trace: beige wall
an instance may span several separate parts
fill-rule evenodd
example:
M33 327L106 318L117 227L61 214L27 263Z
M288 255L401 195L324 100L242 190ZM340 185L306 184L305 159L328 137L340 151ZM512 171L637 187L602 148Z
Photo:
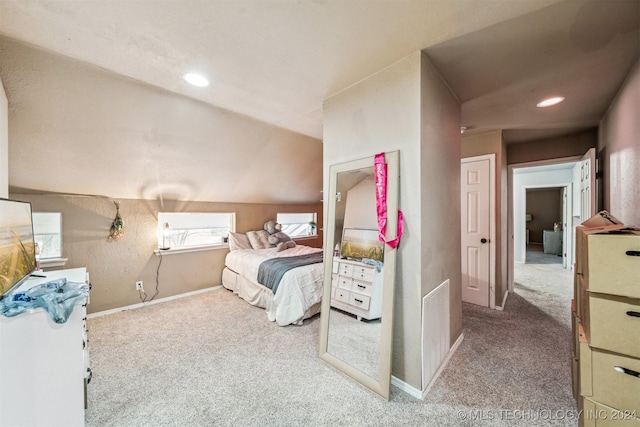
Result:
M29 195L11 193L12 198L32 202L33 211L62 212L63 226L63 256L69 258L65 268L86 267L90 274L93 287L88 312L93 313L139 303L140 299L134 285L136 281L142 280L148 296L154 295L156 284L156 273L161 259L153 253L157 246L157 212L236 212L236 231L243 232L262 228L265 221L275 219L277 212L317 212L319 229L323 225L322 205L282 205L165 201L161 209L157 201L145 200L119 199L121 215L125 225L125 233L120 239L111 241L107 239L111 223L115 215L115 207L112 199L94 196ZM156 299L193 291L221 284L221 275L227 248L180 254L163 255L159 273L159 292ZM318 237L299 241L298 243L318 247L322 246L322 233Z
M250 203L316 203L321 199L322 179L322 144L320 140L302 135L142 83L75 60L36 49L0 36L0 74L9 99L9 156L10 168L9 183L12 188L79 194L88 194L127 199L164 199Z
M640 78L640 61L632 70L625 83L617 95L601 123L601 130L598 145L598 157L603 165L604 179L604 208L622 221L629 225L640 226Z
M507 145L507 161L508 165L530 162L583 155L591 148L596 147L597 141L597 129L594 129L569 135L524 143L513 143Z
M463 135L461 143L461 158L480 156L488 154L495 154L496 170L495 209L495 219L496 239L498 243L495 248L495 305L501 306L508 286L507 277L508 272L507 268L508 264L507 254L508 250L508 242L507 221L508 213L506 144L503 139L501 131L492 131L473 135Z
M421 57L421 80L420 103L421 119L420 152L420 182L421 290L420 297L422 298L446 280L450 279L450 345L454 343L462 333L461 264L460 195L460 168L461 146L460 130L461 116L461 105L430 61L424 53ZM410 177L402 177L401 182L405 183Z
M562 208L562 195L563 193L561 188L553 189L530 189L526 190L526 212L532 215L532 221L526 223L529 231L530 242L543 244L543 230L553 230L555 222L562 222L563 215Z
M459 225L451 228L433 225L433 219L454 216L459 217L459 142L460 106L421 52L416 53L386 68L344 91L325 100L324 109L324 150L325 192L328 187L329 165L374 155L378 152L400 150L400 205L405 217L405 231L398 252L396 279L392 374L414 387L422 389L421 332L421 300L423 295L447 278L451 279L451 338L453 342L461 334L460 267L460 244Z

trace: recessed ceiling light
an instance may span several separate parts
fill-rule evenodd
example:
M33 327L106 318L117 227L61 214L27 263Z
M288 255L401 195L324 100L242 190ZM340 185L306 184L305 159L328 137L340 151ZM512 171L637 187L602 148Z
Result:
M557 97L553 97L545 99L537 103L536 106L542 108L552 106L558 104L564 100L565 98L561 96L555 96Z
M209 86L209 81L207 78L200 74L194 73L186 73L182 76L184 80L192 85L199 87L205 87Z

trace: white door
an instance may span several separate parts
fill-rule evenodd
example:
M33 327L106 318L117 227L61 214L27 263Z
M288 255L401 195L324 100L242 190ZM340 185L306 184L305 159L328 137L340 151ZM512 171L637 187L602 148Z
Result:
M583 222L592 217L595 213L596 206L595 197L595 177L596 173L595 166L595 149L591 147L583 157L581 163L581 181L580 185L581 193L581 205L580 220Z
M469 159L462 159L461 168L461 232L462 254L462 301L488 307L490 306L491 266L490 246L494 243L490 241L491 201L490 192L492 191L491 172L492 165L490 159L473 160Z

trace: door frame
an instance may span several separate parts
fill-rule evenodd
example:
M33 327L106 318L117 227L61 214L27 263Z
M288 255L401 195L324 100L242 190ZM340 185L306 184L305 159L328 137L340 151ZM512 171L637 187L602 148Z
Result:
M513 173L515 169L539 166L545 166L563 163L578 162L582 161L583 155L572 156L536 161L508 165L507 182L508 192L507 196L508 200L508 213L507 217L508 235L508 247L507 251L508 259L508 270L507 275L508 287L508 291L514 293L514 266L515 262L514 257L514 204ZM558 184L553 187L562 187L567 185L567 183ZM542 185L539 187L549 187L549 185Z
M496 309L495 281L496 273L495 274L496 262L496 246L498 243L496 240L496 204L495 200L496 184L496 157L495 153L483 155L467 157L461 158L461 163L469 163L478 161L489 160L489 245L489 309Z

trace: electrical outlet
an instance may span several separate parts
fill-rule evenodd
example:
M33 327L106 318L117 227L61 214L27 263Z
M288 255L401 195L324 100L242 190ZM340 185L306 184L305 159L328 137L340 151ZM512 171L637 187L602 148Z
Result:
M137 290L139 291L144 290L143 285L143 281L138 281L135 283L136 289Z

